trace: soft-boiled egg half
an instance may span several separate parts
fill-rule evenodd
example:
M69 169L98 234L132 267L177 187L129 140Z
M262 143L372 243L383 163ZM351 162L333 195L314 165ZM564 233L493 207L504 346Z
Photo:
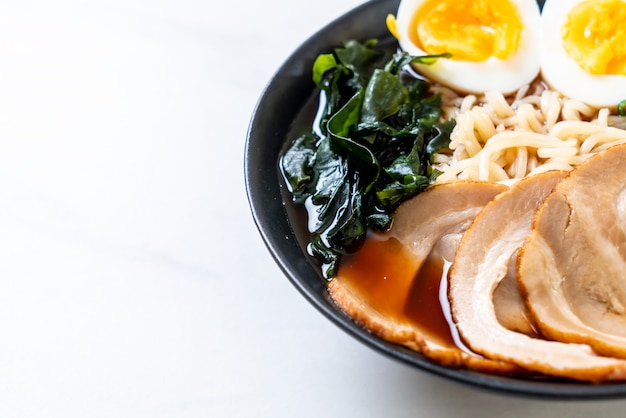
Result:
M621 100L626 99L626 0L547 0L543 8L542 17L543 44L542 63L542 75L545 82L552 88L571 98L579 100L591 105L612 107L618 104Z
M498 91L508 94L531 82L539 73L541 56L540 13L536 0L401 0L396 17L389 16L387 22L390 31L397 38L401 49L412 55L435 55L445 53L451 54L451 58L441 58L431 65L416 64L416 69L426 77L460 91L468 93L481 93L487 91Z

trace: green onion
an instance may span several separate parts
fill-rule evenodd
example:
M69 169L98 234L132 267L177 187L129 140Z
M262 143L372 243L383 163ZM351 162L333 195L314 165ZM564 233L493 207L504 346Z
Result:
M620 101L617 107L618 113L621 116L626 116L626 99L621 101Z

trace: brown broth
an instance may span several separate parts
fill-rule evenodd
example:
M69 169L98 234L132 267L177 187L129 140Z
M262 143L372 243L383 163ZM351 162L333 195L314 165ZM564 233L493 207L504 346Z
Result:
M420 327L421 331L441 344L450 347L455 347L456 345L451 332L449 323L444 314L440 292L442 277L444 271L442 259L437 259L433 257L429 257L425 261L422 267L416 275L411 286L403 313L407 320L413 324Z
M391 319L414 326L437 343L450 347L457 347L452 336L449 324L444 314L440 299L440 287L444 262L429 258L420 269L412 254L397 239L379 234L370 234L359 251L343 259L339 269L339 276L360 293L372 308Z

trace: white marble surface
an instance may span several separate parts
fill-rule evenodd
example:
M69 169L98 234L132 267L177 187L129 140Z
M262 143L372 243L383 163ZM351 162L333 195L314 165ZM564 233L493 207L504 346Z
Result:
M482 417L486 416L533 417L623 416L626 401L550 402L512 398L479 392L419 372L383 357L342 332L311 307L284 278L263 246L249 213L243 182L243 148L249 118L263 87L288 54L316 30L358 4L359 0L265 1L164 0L54 1L25 0L0 2L0 417Z

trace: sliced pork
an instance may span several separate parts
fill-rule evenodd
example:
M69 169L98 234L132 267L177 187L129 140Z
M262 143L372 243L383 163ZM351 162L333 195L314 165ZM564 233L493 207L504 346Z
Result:
M585 343L593 347L596 352L606 355L626 358L626 145L618 145L593 156L562 181L539 209L535 218L533 231L527 243L523 246L519 260L519 284L531 313L542 333L553 339L568 342Z
M532 217L537 206L566 175L562 172L548 172L523 179L489 203L477 217L462 238L449 274L449 296L453 318L464 341L472 350L488 358L516 364L526 369L550 375L588 381L620 380L626 378L626 361L598 356L587 344L568 344L532 337L532 327L525 317L525 311L513 280L516 254L530 232ZM534 268L543 274L542 264ZM503 309L508 303L513 309Z
M512 373L522 371L519 367L505 362L490 360L463 350L457 343L450 329L449 316L442 308L441 302L448 307L445 292L440 296L440 284L444 265L453 257L462 234L482 208L498 194L508 189L506 186L480 182L461 182L433 187L405 203L397 210L391 230L384 234L371 234L366 240L364 247L353 256L344 258L336 276L329 284L329 292L337 304L351 317L376 334L389 341L407 346L444 365L469 368L496 373Z

